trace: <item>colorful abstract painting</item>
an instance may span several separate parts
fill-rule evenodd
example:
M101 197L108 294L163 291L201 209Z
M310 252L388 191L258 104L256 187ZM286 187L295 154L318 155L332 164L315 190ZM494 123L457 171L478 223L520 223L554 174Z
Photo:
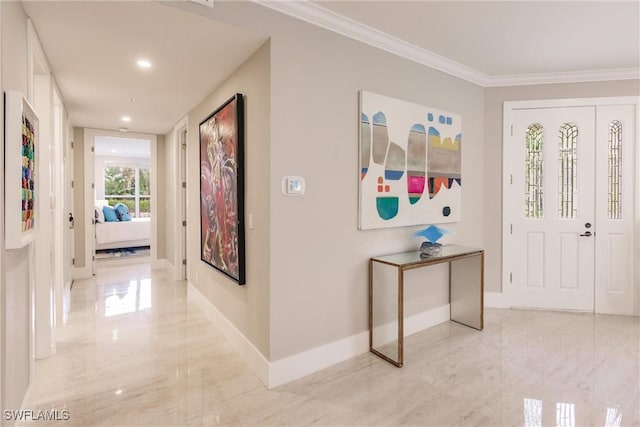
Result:
M201 123L199 128L200 144L200 163L201 241L201 259L205 262L236 281L241 285L245 283L244 230L244 201L243 156L244 139L243 98L241 94L236 94Z
M4 215L0 215L3 219L5 249L21 249L38 238L40 220L39 201L39 155L40 141L38 116L23 95L16 91L5 91L4 96L4 186Z
M35 185L36 168L35 147L35 133L34 126L27 116L22 114L22 165L21 163L22 176L21 225L21 232L29 231L33 229L35 224L35 200L36 196Z
M461 170L462 124L461 116L434 108L419 105L362 90L360 94L360 156L359 174L360 178L359 229L371 229L437 223L455 222L461 220Z

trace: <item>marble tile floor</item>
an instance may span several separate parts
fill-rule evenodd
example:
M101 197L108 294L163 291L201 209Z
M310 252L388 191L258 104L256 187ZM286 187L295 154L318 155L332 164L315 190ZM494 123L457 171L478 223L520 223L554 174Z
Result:
M35 377L23 410L56 410L68 414L69 420L17 422L17 425L58 426L304 426L311 425L334 426L359 425L383 426L416 425L445 426L640 426L640 319L632 317L497 309L486 309L483 333L449 321L412 336L405 341L405 366L399 370L369 352L271 391L267 390L194 304L188 303L185 282L172 282L164 272L151 271L148 265L132 265L100 270L94 279L75 282L72 292L72 310L67 323L57 329L57 354L36 362Z

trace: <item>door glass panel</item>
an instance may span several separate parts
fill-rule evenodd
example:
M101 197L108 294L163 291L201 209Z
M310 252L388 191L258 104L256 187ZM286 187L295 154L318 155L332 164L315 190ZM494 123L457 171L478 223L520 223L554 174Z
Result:
M572 219L576 217L577 213L577 151L578 129L576 125L572 123L565 123L560 127L559 142L559 189L558 193L559 211L559 217L563 219Z
M608 166L608 219L621 219L621 212L622 208L621 201L622 194L621 189L622 163L622 124L618 121L612 121L609 125L609 136L608 141L609 145Z
M544 150L544 128L539 124L532 124L527 128L526 135L525 183L525 217L530 218L543 218L543 172Z

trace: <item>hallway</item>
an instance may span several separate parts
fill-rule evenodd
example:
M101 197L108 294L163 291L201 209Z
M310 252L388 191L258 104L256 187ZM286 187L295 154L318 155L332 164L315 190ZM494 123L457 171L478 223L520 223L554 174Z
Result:
M68 411L69 421L29 421L17 425L135 426L284 425L508 425L608 426L640 424L639 387L640 365L640 319L631 317L489 309L486 314L486 329L481 333L454 323L445 323L410 337L406 343L405 368L397 369L368 353L269 392L199 310L187 300L186 283L170 281L164 271L152 271L147 264L101 269L97 278L75 282L72 292L72 309L68 323L58 329L57 355L37 362L35 378L23 409Z

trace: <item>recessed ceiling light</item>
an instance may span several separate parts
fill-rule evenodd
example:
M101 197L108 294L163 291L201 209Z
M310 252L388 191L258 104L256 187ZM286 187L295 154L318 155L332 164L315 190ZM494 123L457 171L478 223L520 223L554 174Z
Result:
M141 68L142 68L146 69L151 67L152 66L151 62L145 59L140 59L137 61L137 65Z
M129 122L131 121L131 117L127 116L122 116L121 120L124 122Z
M115 153L118 151L115 149L111 149L111 153Z

